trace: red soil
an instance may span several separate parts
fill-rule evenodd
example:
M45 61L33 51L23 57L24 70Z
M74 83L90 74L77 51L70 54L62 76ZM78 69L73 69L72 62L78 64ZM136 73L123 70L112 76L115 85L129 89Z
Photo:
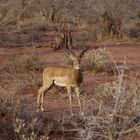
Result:
M140 44L124 43L111 43L113 42L105 43L99 43L89 42L88 45L91 48L98 47L96 46L108 47L113 57L116 61L118 63L122 63L125 57L127 57L127 63L129 67L133 74L137 74L136 73L140 74ZM59 62L61 58L65 54L64 50L50 51L46 48L34 48L36 49L29 47L31 48L0 48L0 64L1 66L9 62L17 59L26 52L29 53L33 52L37 54L41 60L45 62L47 65L57 65ZM47 119L50 118L55 120L56 119L61 116L62 113L69 114L69 102L68 98L62 98L62 95L64 94L65 97L65 93L57 93L52 93L56 90L52 89L51 88L51 92L45 98L45 114ZM95 74L92 72L84 72L84 81L82 84L81 89L84 90L94 91L95 87L107 81L113 81L114 77L110 75L109 77L107 74ZM38 94L34 92L36 91L30 91L32 92L25 97L30 98L31 101L36 103L37 95ZM8 77L4 75L3 74L2 70L0 73L0 80L3 80ZM74 110L77 109L78 105L76 101L72 101L74 102L73 107ZM3 91L2 86L0 86L0 90ZM129 140L133 140L130 138L126 139ZM137 140L139 139L134 139Z

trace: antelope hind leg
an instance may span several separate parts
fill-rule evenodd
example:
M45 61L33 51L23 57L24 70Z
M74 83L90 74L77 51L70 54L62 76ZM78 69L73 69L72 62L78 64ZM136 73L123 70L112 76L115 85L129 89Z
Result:
M79 87L76 87L75 90L76 95L78 99L78 102L80 109L81 114L84 115L83 110L82 112L81 102L79 97L80 93Z
M43 85L38 91L37 105L37 108L41 108L42 111L44 111L43 104L44 104L44 100L45 92L48 90L52 83L48 85Z
M67 90L69 98L70 104L70 113L73 117L72 109L72 105L71 96L71 86L67 86Z

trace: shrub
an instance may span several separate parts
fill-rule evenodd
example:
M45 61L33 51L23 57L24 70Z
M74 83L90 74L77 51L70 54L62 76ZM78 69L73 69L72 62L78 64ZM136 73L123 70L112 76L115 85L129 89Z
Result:
M99 72L103 71L112 72L115 68L115 66L112 58L110 52L106 49L108 48L99 48L97 49L93 49L86 52L81 61L81 66L83 70L87 70L89 71L93 70L95 72ZM72 65L72 60L68 57L64 58L60 61L65 65L73 66ZM65 62L62 62L63 61Z
M65 23L65 25L74 25L76 28L84 24L85 28L83 27L84 30L89 24L90 28L86 32L76 40L102 39L113 38L117 38L121 39L126 36L131 38L130 32L131 28L134 29L139 22L139 4L140 4L139 0L112 0L113 1L107 0L86 0L78 1L72 0L68 2L63 0L55 1L46 0L44 1L30 0L18 1L13 0L5 2L1 0L0 5L0 17L1 23L7 27L10 25L14 25L13 31L16 27L23 27L23 25L31 26L37 23L44 23L45 25L49 25L54 27L54 23ZM46 26L40 28L40 30L46 31ZM127 27L129 23L132 26ZM45 21L43 14L44 15L45 13ZM40 12L44 10L44 13ZM85 39L82 39L84 35Z
M8 94L0 96L0 117L2 117L6 118L4 122L2 123L0 123L0 131L1 129L3 133L0 132L0 135L1 139L13 139L11 140L18 139L23 140L28 139L32 140L33 139L47 140L49 138L48 135L52 129L53 125L50 123L46 123L44 119L43 114L38 112L38 113L33 114L30 112L29 112L27 103L25 99L21 95L14 93L8 93Z
M133 2L130 0L129 1L115 0L109 1L111 0L100 0L98 1L94 0L95 4L92 7L93 11L93 15L94 23L97 25L98 29L97 35L98 39L109 38L121 38L127 36L129 36L128 35L130 28L126 28L126 25L131 23L131 25L135 22L132 27L133 29L136 25L137 19L138 18L137 14L137 10L139 9L137 6L138 1L133 1Z
M133 77L130 77L130 81L133 82L128 86L126 83L125 78L124 71L123 69L120 73L116 78L113 83L106 83L96 89L96 93L90 97L89 98L89 99L85 101L84 108L85 114L86 115L82 116L78 114L73 117L69 118L63 118L64 127L67 124L71 124L71 128L65 129L62 130L64 131L74 133L73 138L84 139L90 140L93 139L110 139L108 140L117 139L123 139L123 136L135 134L139 135L140 127L140 117L139 113L140 109L140 99L139 101L140 95L140 83L139 79L133 79Z
M27 55L23 55L20 59L19 57L19 60L15 60L9 63L2 67L3 70L7 72L21 73L31 71L37 71L42 70L42 64L39 60L35 54L25 54Z
M101 71L107 71L105 70L110 71L112 71L114 68L114 64L111 56L109 51L105 48L100 48L95 50L94 51L94 57L95 55L94 60L94 67L95 65L94 70L95 72L98 71L96 72Z
M25 111L21 111L20 109L19 113L18 111L13 122L13 127L15 132L19 138L19 139L23 140L27 139L32 140L38 139L43 140L47 140L49 139L48 135L50 132L52 128L51 122L49 125L44 123L44 121L43 114L41 113L36 113L36 115L32 116L29 112Z

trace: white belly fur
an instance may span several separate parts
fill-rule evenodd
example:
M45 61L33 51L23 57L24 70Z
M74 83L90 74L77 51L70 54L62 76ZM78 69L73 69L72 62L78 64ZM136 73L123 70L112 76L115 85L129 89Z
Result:
M54 83L55 84L62 87L66 86L66 83L67 77L53 77Z
M66 84L62 83L57 83L55 80L54 82L55 84L62 87L66 86Z

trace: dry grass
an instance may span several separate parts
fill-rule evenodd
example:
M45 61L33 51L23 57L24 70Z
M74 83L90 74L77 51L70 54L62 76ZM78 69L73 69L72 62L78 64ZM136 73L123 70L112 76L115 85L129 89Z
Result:
M107 48L99 48L95 50L94 49L86 53L82 61L82 65L84 69L91 70L92 70L93 68L94 72L107 71L109 72L110 70L110 72L113 71L115 67L114 64L113 60L109 51Z
M0 97L0 118L1 120L4 118L5 121L1 122L0 125L0 130L3 129L4 131L0 132L0 137L3 139L18 139L23 140L27 139L32 140L38 139L42 140L46 140L48 139L48 135L53 127L51 123L46 123L45 121L42 113L37 113L33 114L33 113L29 111L29 101L22 96L17 93L6 93L6 95L2 94Z
M10 91L10 90L17 94L22 95L24 95L29 94L33 92L37 92L38 87L41 85L42 80L42 76L43 64L35 54L30 54L26 53L28 54L23 54L19 59L15 59L12 61L6 64L2 65L0 69L4 74L4 76L2 80L1 79L1 84L3 88L3 89L6 93L6 89Z
M0 71L4 71L5 76L9 74L1 83L8 86L1 91L0 98L0 139L23 140L27 139L32 140L47 140L52 133L59 133L73 139L87 140L98 139L120 140L124 138L122 136L135 134L140 135L140 81L137 77L125 75L126 68L124 67L119 68L112 58L109 51L105 48L101 48L94 50L89 50L84 56L81 63L83 71L84 70L99 72L117 71L116 78L113 82L105 83L96 88L96 90L91 93L84 92L80 97L83 98L83 109L85 114L83 117L78 113L72 117L65 114L62 116L55 122L46 121L43 114L39 112L34 114L34 107L32 112L30 109L35 106L35 103L25 98L27 94L36 93L41 80L39 77L43 68L43 64L39 60L35 54L26 54L17 60L12 61L4 66L0 67ZM136 38L138 42L140 37L139 31L140 23L140 17L139 0L127 0L129 1L121 0L88 0L76 1L74 0L70 1L64 0L56 1L44 0L46 1L28 0L10 0L12 1L4 0L0 1L0 46L20 46L40 43L45 36L45 31L54 31L55 26L60 25L57 23L65 23L68 27L72 26L77 29L82 30L82 34L74 39L79 40L95 40L115 38L120 39L127 37L132 38ZM71 66L72 64L69 58L63 58L64 64ZM43 10L47 16L45 18L40 10Z
M85 101L84 108L85 114L89 114L84 116L76 115L75 116L68 119L64 117L63 120L64 126L67 124L71 124L71 128L66 128L62 131L66 132L70 132L74 134L73 140L74 139L86 140L97 139L106 139L110 140L117 139L123 139L124 136L129 135L135 134L139 135L140 129L140 123L139 119L140 117L139 113L140 109L140 100L139 102L140 94L140 83L139 79L134 79L136 78L131 77L132 83L131 83L128 88L124 79L125 76L123 71L117 78L113 83L106 83L103 85L97 88L94 97L93 96L93 95Z
M68 28L72 26L76 28L80 27L79 30L84 31L82 35L76 38L78 40L91 40L114 39L133 38L137 38L137 41L139 41L139 27L140 23L139 12L140 11L139 6L139 0L133 0L135 1L129 0L128 1L122 0L112 0L110 3L110 0L91 0L73 1L75 0L69 1L64 0L56 1L49 1L51 0L39 1L33 0L25 1L19 0L21 1L10 0L12 1L0 2L0 22L2 34L1 32L0 44L3 46L16 46L25 44L22 38L26 36L24 31L21 31L25 28L29 29L29 30L33 37L34 31L36 31L38 35L33 38L29 35L27 37L26 44L28 40L31 45L31 41L37 42L41 42L42 38L40 37L38 32L44 32L44 33L48 30L54 30L54 28L60 24L64 23ZM35 29L31 28L35 26ZM43 13L45 13L45 17Z
M45 121L44 115L40 112L34 114L30 109L31 105L33 107L35 103L31 102L29 99L25 99L21 93L27 91L28 85L36 85L36 80L31 78L28 82L26 76L18 81L16 76L16 83L13 88L10 92L3 93L0 97L0 105L1 117L3 116L7 117L6 122L11 122L7 125L4 121L0 128L2 127L5 131L5 133L0 133L1 137L7 139L11 138L18 139L39 139L43 140L48 139L52 132L54 134L59 132L59 133L68 137L72 137L72 139L88 140L93 139L107 139L111 140L116 139L122 139L126 135L130 135L135 134L139 135L140 129L140 114L139 116L140 108L140 82L137 77L125 75L126 67L117 67L117 72L116 79L112 82L103 84L96 88L95 92L89 93L85 92L81 96L83 99L83 104L84 116L82 116L78 113L73 116L73 117L65 114L59 118L56 122ZM91 58L92 53L99 52L99 57L103 51L105 55L105 49L98 48L100 49L88 51L87 56L91 56L82 58L84 59ZM32 87L31 90L33 90L37 87ZM129 78L129 82L125 80ZM30 71L30 69L26 69L27 71ZM103 58L101 61L107 57ZM17 72L22 72L21 70ZM32 75L27 75L30 77ZM26 78L26 84L25 80ZM14 83L14 81L11 82ZM34 108L31 109L34 110Z
M22 57L17 60L12 61L5 65L1 67L2 70L6 72L15 73L23 73L27 72L25 73L29 72L42 71L42 64L39 60L37 56L38 55L32 54L24 54Z

